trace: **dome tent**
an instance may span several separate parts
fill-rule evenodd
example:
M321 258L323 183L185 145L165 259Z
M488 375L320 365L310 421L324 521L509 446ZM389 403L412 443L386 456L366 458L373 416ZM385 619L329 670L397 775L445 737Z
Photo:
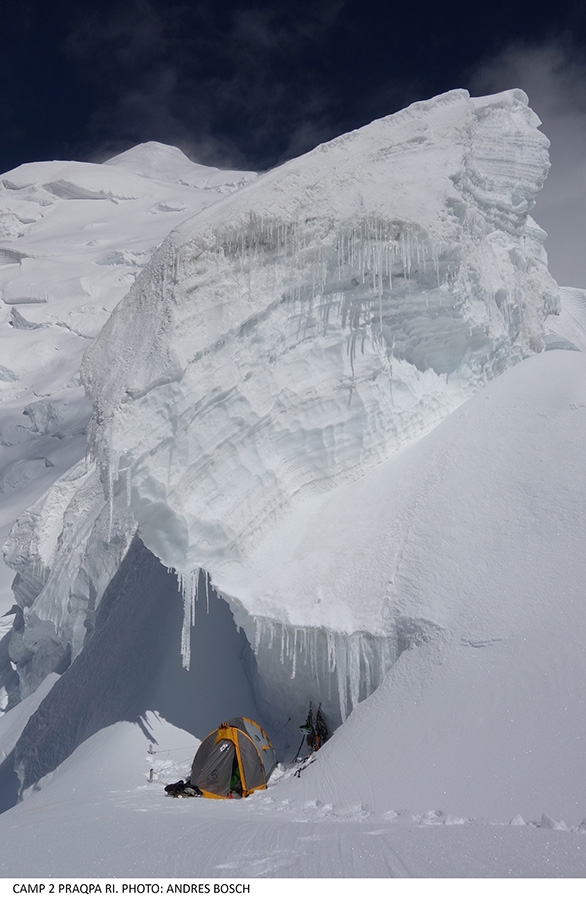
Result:
M276 765L276 755L270 740L263 729L251 719L244 717L236 717L223 723L203 740L195 755L189 784L205 797L217 799L224 799L236 796L246 797L256 790L266 788L269 777Z

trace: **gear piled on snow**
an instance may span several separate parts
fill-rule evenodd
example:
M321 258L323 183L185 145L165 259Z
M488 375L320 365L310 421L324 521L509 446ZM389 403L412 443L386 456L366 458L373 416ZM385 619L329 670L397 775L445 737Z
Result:
M237 717L223 723L206 737L198 749L193 761L191 775L188 782L181 781L164 787L169 796L201 796L214 799L229 799L245 797L257 790L266 788L268 780L276 764L276 754L268 736L258 724L246 717Z
M311 752L318 750L328 740L329 736L328 730L322 713L320 704L314 718L312 703L310 702L308 714L307 718L304 724L299 727L305 733L307 745Z
M177 797L185 797L202 796L201 791L197 788L193 787L187 782L180 780L180 781L165 786L165 790L170 796Z

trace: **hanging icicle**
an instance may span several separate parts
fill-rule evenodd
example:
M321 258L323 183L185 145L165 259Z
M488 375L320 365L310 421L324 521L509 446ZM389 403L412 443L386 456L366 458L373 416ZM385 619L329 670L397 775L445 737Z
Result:
M183 599L183 622L181 640L181 650L182 664L185 669L189 671L191 656L191 628L195 625L198 588L200 569L196 569L187 574L179 572L177 574L179 589Z
M343 634L326 629L289 625L260 617L254 617L254 651L259 663L263 665L270 681L274 680L274 667L287 672L289 680L299 682L301 691L306 689L309 682L323 697L336 698L341 718L345 719L353 708L368 696L379 686L389 669L398 658L396 643L389 637L370 635L366 633Z

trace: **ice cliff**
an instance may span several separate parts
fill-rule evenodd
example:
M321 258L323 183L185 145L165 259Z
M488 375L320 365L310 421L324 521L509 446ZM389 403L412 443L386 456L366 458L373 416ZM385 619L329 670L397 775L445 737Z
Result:
M0 176L0 543L4 543L15 520L22 516L6 548L6 556L18 572L13 594L11 583L15 573L0 560L0 711L34 689L45 673L66 666L68 659L76 656L93 627L95 605L120 561L112 543L105 554L94 544L100 531L99 511L104 502L101 484L85 467L86 427L92 410L78 376L82 355L157 247L177 224L257 177L254 173L224 171L194 164L179 149L150 141L101 164L62 161L28 163ZM90 541L92 515L97 518L95 539ZM119 547L123 556L129 543L126 536Z
M186 600L182 655L187 665L200 568L208 574L215 591L224 596L257 655L260 692L269 704L291 704L321 691L332 715L342 715L373 690L405 647L432 638L439 626L431 617L397 616L393 583L409 521L408 509L385 534L371 517L361 487L381 464L429 430L490 379L544 347L544 319L558 309L558 288L548 273L541 230L529 215L548 170L548 143L521 90L475 99L460 89L409 108L335 140L268 173L178 226L154 255L85 355L81 374L93 407L88 450L96 468L67 475L37 507L38 524L19 521L8 544L8 561L25 571L32 554L43 571L42 600L26 611L30 621L50 623L51 641L78 654L94 609L136 531L148 549L178 576ZM39 536L50 510L66 525L44 557ZM73 578L82 596L77 604L64 600ZM72 489L77 478L87 514L71 515L81 495ZM88 579L88 564L101 571Z

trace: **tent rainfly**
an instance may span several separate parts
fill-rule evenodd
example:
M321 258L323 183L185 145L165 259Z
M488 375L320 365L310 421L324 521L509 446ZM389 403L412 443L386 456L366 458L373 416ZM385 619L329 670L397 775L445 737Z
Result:
M193 761L190 783L204 797L218 799L248 796L256 790L265 789L269 778L276 765L276 755L270 740L265 732L257 723L246 717L236 717L223 723L203 740L197 751Z

